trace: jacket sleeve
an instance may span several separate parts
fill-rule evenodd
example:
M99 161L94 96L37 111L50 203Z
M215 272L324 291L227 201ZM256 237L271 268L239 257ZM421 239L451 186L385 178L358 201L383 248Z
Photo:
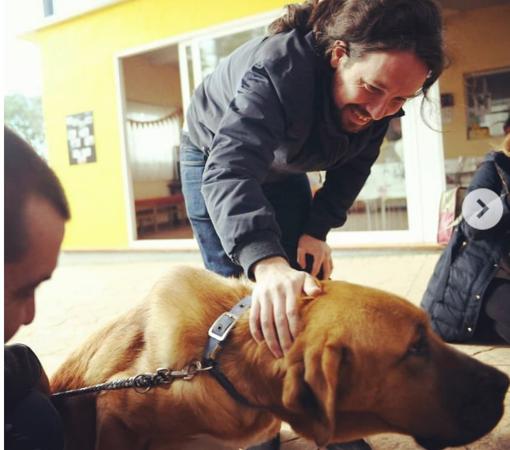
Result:
M510 229L510 196L504 187L502 177L508 187L510 184L510 159L502 153L497 152L489 154L476 171L470 184L468 189L468 193L481 188L489 189L500 195L503 206L503 215L497 225L487 230L480 230L472 227L464 220L461 221L460 226L467 237L473 239L485 239L493 237L498 238L502 232L508 232Z
M346 222L347 212L363 187L370 173L371 168L378 156L381 145L388 127L387 123L376 132L362 152L346 164L327 172L324 184L317 192L314 197L310 217L303 232L324 241L330 229L342 226Z
M46 375L38 358L30 348L22 344L4 345L4 359L5 403L6 411L13 407L33 389L37 389L44 393L49 394L49 383Z
M273 210L263 193L261 185L268 173L274 157L274 152L284 135L285 123L284 110L268 74L262 65L254 65L244 76L236 94L223 117L212 145L203 176L202 192L210 216L224 248L233 261L241 265L249 277L252 265L260 260L272 256L286 256L280 241L280 230L274 216Z

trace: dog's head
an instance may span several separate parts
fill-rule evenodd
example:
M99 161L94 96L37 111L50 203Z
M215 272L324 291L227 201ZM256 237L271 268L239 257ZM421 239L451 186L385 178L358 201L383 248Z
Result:
M341 282L324 282L324 294L304 305L302 311L303 329L286 357L286 371L283 388L283 404L286 410L285 418L296 431L322 445L329 442L350 440L380 432L396 432L411 435L425 448L436 449L469 443L489 432L499 421L503 413L503 400L509 383L508 377L501 372L459 352L441 341L432 331L424 312L410 303L393 295L377 290Z

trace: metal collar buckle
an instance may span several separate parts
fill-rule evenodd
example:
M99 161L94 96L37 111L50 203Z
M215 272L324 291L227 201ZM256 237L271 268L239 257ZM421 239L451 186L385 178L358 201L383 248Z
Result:
M238 317L230 312L225 312L220 315L208 330L208 335L213 338L219 341L224 341L227 337L229 333L236 323L238 319Z

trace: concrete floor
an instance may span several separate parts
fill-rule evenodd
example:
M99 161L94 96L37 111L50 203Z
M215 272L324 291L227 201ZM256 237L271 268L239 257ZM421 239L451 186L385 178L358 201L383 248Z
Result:
M41 286L37 294L37 315L33 324L20 330L11 342L24 342L35 350L49 375L54 371L70 351L77 347L91 332L140 301L155 281L173 265L182 264L202 266L198 253L157 253L131 252L127 253L63 254L52 279ZM366 250L357 252L347 251L334 253L335 269L332 277L384 289L400 295L418 305L440 252L386 251L371 252ZM506 395L506 414L494 432L477 442L462 448L473 450L510 450L510 395ZM460 349L510 374L510 347L501 346L495 347L475 345L466 345ZM412 439L393 434L383 434L368 439L374 450L412 450L420 448ZM295 436L290 430L284 428L282 450L311 450L317 447Z

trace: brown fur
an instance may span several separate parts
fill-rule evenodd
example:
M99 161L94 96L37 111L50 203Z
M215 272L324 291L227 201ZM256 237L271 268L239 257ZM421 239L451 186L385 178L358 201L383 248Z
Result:
M251 338L246 314L237 324L219 358L222 370L243 395L260 409L242 406L230 397L208 373L199 374L192 381L178 380L169 387L158 387L143 395L132 390L112 391L62 402L71 449L106 450L211 449L216 448L233 449L261 442L275 434L282 420L288 422L296 432L320 445L350 440L380 432L397 432L415 436L423 445L434 449L471 442L491 430L501 417L503 400L508 384L507 376L498 371L456 351L442 342L431 330L424 312L402 299L381 291L337 281L323 282L323 293L315 299L303 299L299 306L303 329L285 358L274 359L264 344L258 344ZM218 316L251 291L249 283L220 277L204 270L183 267L175 269L158 283L139 307L121 317L94 335L63 364L52 381L53 392L154 371L161 367L179 369L201 357L207 338L207 329Z

